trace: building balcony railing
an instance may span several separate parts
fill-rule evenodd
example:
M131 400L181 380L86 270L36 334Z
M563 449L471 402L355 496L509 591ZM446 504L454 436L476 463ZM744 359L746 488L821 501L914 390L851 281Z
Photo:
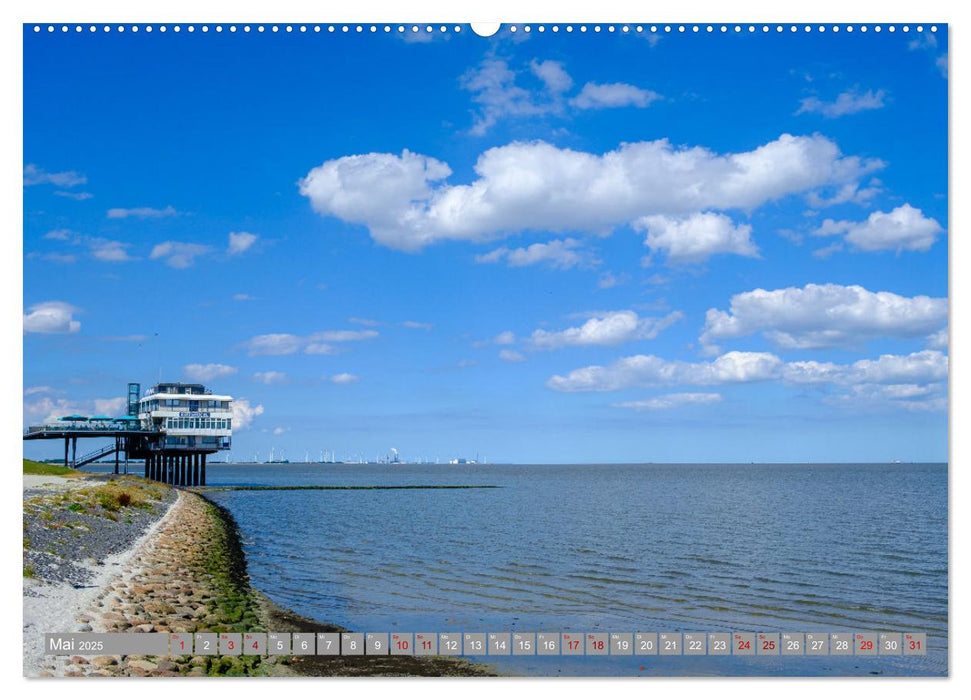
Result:
M155 427L146 428L139 424L126 421L90 421L88 422L63 422L51 424L28 426L24 432L26 435L47 432L105 432L118 431L150 433L161 432Z

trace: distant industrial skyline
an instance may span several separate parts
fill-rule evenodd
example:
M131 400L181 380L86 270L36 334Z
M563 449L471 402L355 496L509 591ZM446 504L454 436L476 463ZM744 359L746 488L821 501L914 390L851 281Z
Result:
M661 462L946 461L948 361L947 34L922 33L710 35L502 32L489 40L464 33L331 35L24 33L24 425L73 412L110 415L122 410L126 382L197 381L234 397L233 457L284 449L291 459L329 449L348 456L386 455L393 445L406 457L474 458L477 451L493 462ZM47 457L42 445L29 444L26 456Z

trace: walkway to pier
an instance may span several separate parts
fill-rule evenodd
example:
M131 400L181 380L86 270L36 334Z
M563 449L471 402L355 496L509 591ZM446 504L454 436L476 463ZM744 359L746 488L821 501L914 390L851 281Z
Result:
M206 484L206 459L208 454L214 451L188 448L166 449L165 442L166 435L163 431L131 426L125 421L107 421L98 423L41 425L28 427L23 436L23 440L64 440L64 467L77 469L114 454L115 458L114 473L119 474L123 454L126 474L129 459L144 460L144 478L177 486L201 486ZM78 440L85 438L112 438L113 442L78 457L77 450Z

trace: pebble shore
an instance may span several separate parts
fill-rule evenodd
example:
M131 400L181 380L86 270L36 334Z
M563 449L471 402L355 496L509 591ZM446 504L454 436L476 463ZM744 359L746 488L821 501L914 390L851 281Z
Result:
M165 491L153 513L166 512L152 532L77 618L77 631L117 632L342 631L338 627L310 620L278 607L250 585L235 523L229 513L194 492L150 484ZM153 657L133 656L47 657L36 673L29 673L25 665L25 674L44 676L250 676L399 675L453 676L496 675L491 668L461 659L400 657L388 658L288 656L258 657L173 656ZM108 527L121 525L126 534L90 534L101 529L78 530L86 553L109 540L117 547L130 540L138 527L144 530L146 521L135 524L119 518Z

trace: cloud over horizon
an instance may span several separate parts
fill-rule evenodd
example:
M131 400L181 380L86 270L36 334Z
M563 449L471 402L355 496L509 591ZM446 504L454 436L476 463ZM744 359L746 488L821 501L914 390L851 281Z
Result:
M889 292L872 292L858 285L808 284L801 288L795 287L773 290L757 289L732 296L729 312L712 308L707 311L705 324L699 339L703 346L712 346L715 341L760 333L777 348L788 350L835 347L856 347L871 339L882 337L913 338L930 334L940 329L947 321L947 299L923 296L905 297Z

